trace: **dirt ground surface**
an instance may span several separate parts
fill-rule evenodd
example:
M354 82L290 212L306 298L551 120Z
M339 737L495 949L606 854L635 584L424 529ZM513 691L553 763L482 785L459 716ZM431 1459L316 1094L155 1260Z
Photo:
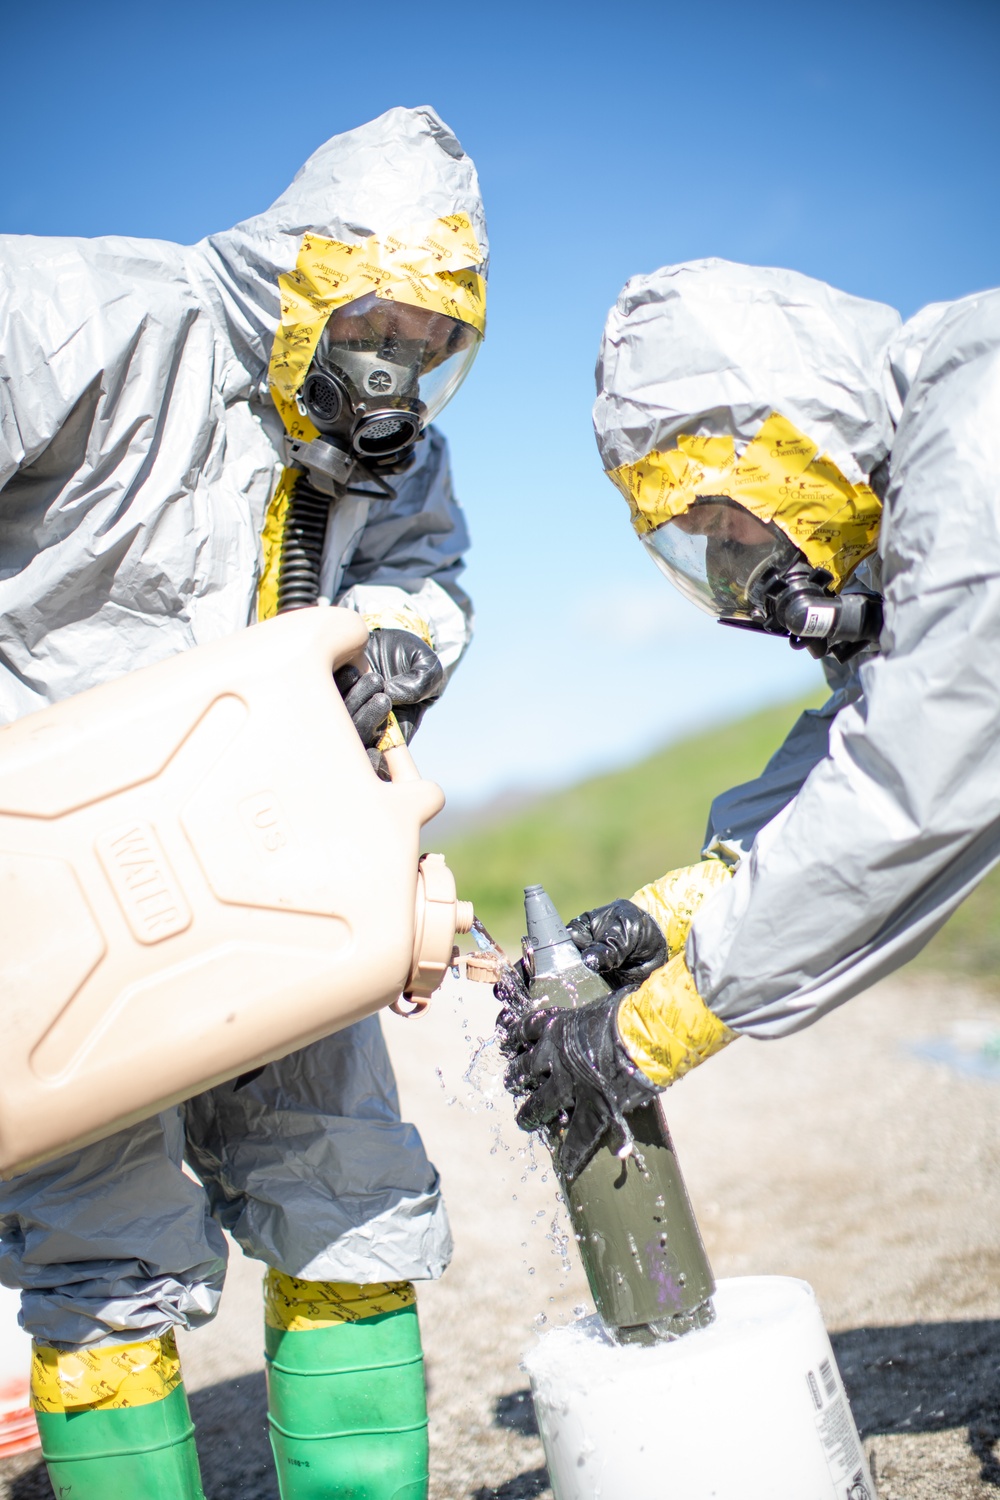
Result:
M717 1276L782 1273L809 1280L820 1299L883 1500L1000 1500L1000 1087L920 1059L910 1047L964 1022L1000 1022L1000 1003L968 987L897 979L856 1000L810 1030L775 1044L742 1040L669 1093L665 1109ZM444 1179L456 1240L455 1263L442 1281L419 1292L431 1404L432 1500L543 1500L551 1495L520 1359L542 1328L591 1309L581 1270L563 1259L564 1230L547 1161L513 1126L511 1107L498 1086L495 1048L476 1065L481 1091L463 1080L476 1039L491 1032L495 1004L487 987L452 982L420 1021L385 1020L406 1115L418 1123ZM264 1419L258 1267L236 1255L217 1322L182 1342L209 1500L276 1500ZM0 1465L0 1500L39 1500L52 1494L35 1455Z

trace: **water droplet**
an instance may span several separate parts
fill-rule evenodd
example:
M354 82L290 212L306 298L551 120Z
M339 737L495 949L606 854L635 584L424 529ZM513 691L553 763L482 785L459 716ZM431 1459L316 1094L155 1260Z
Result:
M578 1318L585 1316L585 1308L583 1304L576 1304L573 1309L574 1316Z
M535 1315L534 1322L539 1327L544 1326L548 1321L546 1313L540 1312Z
M535 1273L535 1268L533 1267L529 1267L528 1270L528 1274L530 1275L534 1275Z

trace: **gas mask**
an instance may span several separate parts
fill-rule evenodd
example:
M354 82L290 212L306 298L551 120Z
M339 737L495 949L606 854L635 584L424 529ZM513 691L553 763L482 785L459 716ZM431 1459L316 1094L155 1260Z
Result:
M310 442L289 438L287 444L289 462L307 470L311 482L321 493L332 495L358 485L393 494L384 477L404 471L426 426L453 395L471 367L482 338L467 322L370 293L337 309L328 320L297 398L298 411L316 427L320 436Z
M728 496L706 496L641 537L658 567L684 596L728 626L785 636L796 649L807 648L816 658L829 654L843 662L879 639L884 618L880 595L854 587L836 594L831 588L833 574L812 565L776 524L764 522Z

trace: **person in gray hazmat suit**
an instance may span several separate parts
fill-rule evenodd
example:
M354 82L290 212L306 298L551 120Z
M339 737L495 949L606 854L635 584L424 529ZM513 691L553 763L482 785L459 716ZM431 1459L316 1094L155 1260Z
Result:
M823 708L804 713L758 779L722 794L713 803L701 862L653 880L629 898L584 914L571 925L586 959L615 985L622 967L643 970L600 1003L521 1020L508 1014L509 1085L526 1098L518 1117L529 1130L563 1116L569 1175L586 1162L608 1129L621 1131L623 1114L741 1035L778 1038L808 1025L914 957L1000 857L1000 290L926 308L904 325L891 307L853 297L800 274L710 260L660 269L628 282L608 318L597 367L596 434L604 469L628 502L634 528L656 565L687 598L728 625L781 636L821 658L833 694Z
M370 627L373 673L338 681L372 756L394 705L407 738L460 659L470 636L470 604L456 582L469 537L452 489L445 439L428 423L465 375L483 334L487 238L476 169L433 110L398 108L321 146L268 211L191 246L125 238L0 237L0 716L5 721L246 626L256 618L323 599L362 613ZM403 1123L378 1019L374 1017L148 1121L0 1185L0 1275L22 1291L22 1322L34 1339L32 1392L53 1489L76 1500L190 1500L203 1494L174 1334L212 1319L226 1274L225 1227L249 1255L263 1261L272 1433L282 1497L421 1497L427 1492L426 1406L412 1282L442 1275L452 1248L437 1175L413 1126Z

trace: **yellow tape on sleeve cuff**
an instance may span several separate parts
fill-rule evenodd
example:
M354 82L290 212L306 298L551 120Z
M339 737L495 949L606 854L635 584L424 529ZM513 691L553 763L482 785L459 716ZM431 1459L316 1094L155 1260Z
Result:
M643 887L631 897L632 902L653 917L667 941L668 957L672 957L683 949L695 914L706 898L727 883L731 875L731 869L718 859L705 859L694 865L677 868Z
M302 1280L270 1268L264 1281L265 1323L271 1328L292 1332L326 1328L345 1323L353 1323L413 1305L417 1297L411 1282L359 1284Z
M147 1405L164 1400L181 1383L182 1377L175 1337L172 1333L161 1338L68 1351L37 1344L33 1345L31 1375L31 1403L35 1411L55 1414L100 1409L115 1410Z
M434 643L429 623L416 610L404 605L393 608L388 608L373 612L365 612L363 618L370 632L382 628L393 628L407 631L419 637L429 647L434 650Z
M621 1002L617 1017L619 1035L630 1057L651 1081L661 1087L668 1086L732 1041L737 1035L706 1007L698 993L683 954L679 953Z
M370 632L382 628L393 628L407 631L415 635L433 650L434 644L429 624L416 610L402 605L396 608L370 613L366 612L363 617ZM376 746L381 753L407 744L394 713L391 713L383 736Z

